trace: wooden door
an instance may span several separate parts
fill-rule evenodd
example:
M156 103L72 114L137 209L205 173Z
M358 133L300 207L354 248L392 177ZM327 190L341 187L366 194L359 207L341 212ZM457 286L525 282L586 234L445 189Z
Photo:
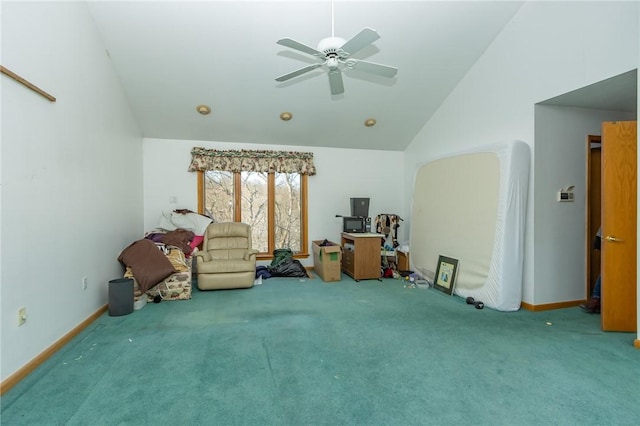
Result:
M606 122L602 124L602 273L601 322L603 331L618 331L631 332L636 331L637 324L636 317L636 261L637 163L637 122L633 121L617 122Z

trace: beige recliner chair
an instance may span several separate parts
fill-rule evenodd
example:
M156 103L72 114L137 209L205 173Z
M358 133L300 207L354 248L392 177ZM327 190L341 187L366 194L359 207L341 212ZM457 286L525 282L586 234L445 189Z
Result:
M229 222L225 223L212 223L206 228L203 244L203 249L196 254L197 264L197 285L200 290L230 289L241 288L249 288L253 286L256 272L256 258L257 250L252 249L251 228L248 224L236 222Z

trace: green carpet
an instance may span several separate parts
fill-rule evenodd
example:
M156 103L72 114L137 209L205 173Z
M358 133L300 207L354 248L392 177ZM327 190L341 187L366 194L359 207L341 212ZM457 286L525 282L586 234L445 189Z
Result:
M636 425L640 420L640 352L633 347L634 334L600 332L598 315L588 315L575 308L535 313L523 310L511 313L475 309L461 298L448 296L434 289L406 288L401 280L355 282L344 275L342 282L326 283L319 279L273 278L251 289L203 292L195 290L190 301L165 301L117 318L105 314L34 372L2 397L2 425L174 425L178 424L243 425L482 425L597 424Z

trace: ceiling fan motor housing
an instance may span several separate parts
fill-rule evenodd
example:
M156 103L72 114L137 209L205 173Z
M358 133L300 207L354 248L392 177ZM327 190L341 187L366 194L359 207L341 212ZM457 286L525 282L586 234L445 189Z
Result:
M324 53L326 58L332 54L337 55L340 53L338 51L342 45L344 45L346 41L344 39L337 37L330 37L323 39L318 43L317 50Z

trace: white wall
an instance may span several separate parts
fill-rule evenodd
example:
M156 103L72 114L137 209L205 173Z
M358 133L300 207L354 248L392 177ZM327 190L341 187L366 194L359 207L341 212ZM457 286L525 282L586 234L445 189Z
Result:
M537 158L545 161L537 161L535 165L535 199L534 214L535 220L534 252L536 268L536 282L533 299L537 305L542 304L586 299L590 296L586 292L586 276L585 241L591 241L585 234L586 202L586 141L587 135L600 135L602 121L635 120L635 114L621 112L539 105L535 109L535 134ZM574 184L575 201L571 203L557 202L557 193L560 189Z
M1 222L1 372L3 381L107 303L108 280L121 276L122 270L116 259L120 250L142 231L142 138L84 2L2 2L2 65L58 98L54 104L3 75L0 81L2 91ZM25 306L29 317L24 325L17 326L17 310ZM82 276L88 276L88 290L82 290Z
M396 213L404 217L404 193L402 185L403 167L403 154L399 152L291 146L245 144L197 141L151 139L145 138L143 146L144 194L144 225L146 230L151 230L157 226L162 211L168 211L178 208L197 209L197 189L196 174L187 171L191 158L190 150L196 146L211 149L231 149L284 150L313 152L317 174L309 178L308 215L309 241L327 239L338 242L343 220L335 217L336 214L349 215L350 211L349 198L354 197L370 197L370 215L374 217L380 213ZM312 265L313 257L300 261L307 266ZM171 204L169 197L177 197L177 204ZM399 235L405 227L400 224Z
M532 148L532 164L545 164L553 159L543 150L539 153L536 145L547 143L534 138L534 105L539 102L634 69L638 67L638 2L527 2L523 6L420 132L405 152L405 185L407 195L412 193L414 176L420 164L445 153L455 152L474 146L517 139L527 142ZM533 198L536 191L533 174L530 180L529 201L526 226L523 301L532 304L537 303L535 289L539 282L536 273L550 266L538 263L534 255L534 226L538 221L534 214ZM562 170L548 169L548 182L558 187L583 180L582 176L566 176ZM563 222L557 217L551 217L547 227L553 235L562 231ZM565 268L560 271L549 271L556 276L564 275ZM545 294L545 300L552 299L553 295Z

